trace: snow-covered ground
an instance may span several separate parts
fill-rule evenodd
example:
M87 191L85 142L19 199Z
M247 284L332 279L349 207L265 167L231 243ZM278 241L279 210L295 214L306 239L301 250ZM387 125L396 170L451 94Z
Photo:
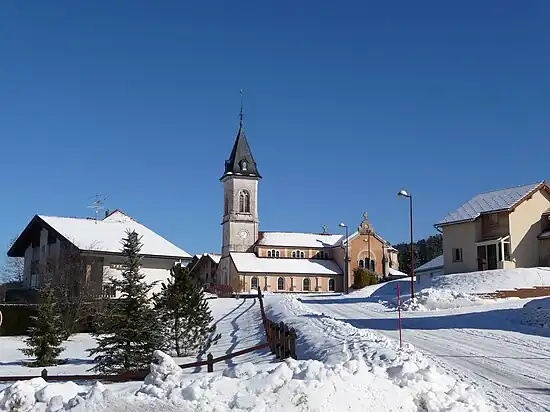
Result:
M533 311L532 304L522 308L530 299L485 300L482 304L472 299L472 294L492 292L497 290L550 285L550 269L536 268L451 275L434 278L434 282L416 286L420 297L419 302L427 302L429 297L437 297L419 311L407 311L403 313L403 340L422 351L439 369L461 381L474 382L478 390L487 394L489 404L497 410L524 411L550 411L550 379L547 372L550 367L550 329L541 328L534 322L530 325L525 322L526 313ZM311 313L319 313L326 318L340 320L361 331L375 331L395 339L399 338L397 313L393 304L396 294L396 286L399 281L405 299L409 298L408 282L402 280L374 286L343 296L321 297L302 296L300 300ZM458 302L453 303L453 296L457 297Z
M208 301L216 323L217 332L221 333L221 339L210 350L214 357L220 356L253 346L265 342L265 332L262 326L259 305L256 299L214 299ZM90 334L77 334L72 336L66 344L66 350L61 354L61 358L67 360L66 364L48 368L48 375L89 374L96 373L88 371L93 365L93 361L85 350L95 346L95 339ZM30 360L18 350L25 347L23 337L0 336L0 376L40 376L41 368L32 368L24 366L22 362ZM250 361L263 362L272 362L272 357L267 349L248 354L223 362L214 365L214 369L220 371L237 363ZM178 364L194 362L197 358L175 358ZM199 368L185 370L189 373L197 372ZM7 385L0 383L0 389Z
M402 323L404 344L399 348L398 322L394 302L397 283L407 300L407 279L369 287L346 296L338 294L286 295L267 294L265 301L269 317L293 325L298 331L297 351L299 360L276 362L267 351L261 351L217 365L214 373L181 370L176 366L189 360L173 359L160 352L154 354L158 360L145 382L88 386L74 383L46 383L40 378L19 382L0 394L0 411L16 404L29 406L20 410L132 411L136 410L197 411L415 411L550 411L550 379L546 376L550 363L550 330L525 323L525 317L534 311L546 310L546 301L537 304L518 299L481 300L474 294L516 287L550 284L549 271L534 269L524 272L504 273L502 284L494 277L498 274L486 272L478 279L471 274L437 277L437 283L421 285L416 301L410 301ZM265 341L265 334L259 322L259 306L254 298L209 300L223 338L211 351L217 356ZM83 350L94 344L88 335L76 335L63 355L72 359L68 364L54 368L49 373L78 373L90 368L91 362ZM22 346L20 338L0 338L0 374L22 374L26 370L19 364L23 357L16 349Z

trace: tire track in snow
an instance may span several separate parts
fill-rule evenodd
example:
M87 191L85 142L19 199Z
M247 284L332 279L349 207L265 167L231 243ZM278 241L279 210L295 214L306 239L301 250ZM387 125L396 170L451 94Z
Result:
M439 367L464 381L476 381L476 385L488 395L498 410L526 412L550 411L550 383L547 377L547 372L550 362L543 358L550 359L550 346L543 347L538 343L530 340L530 335L523 335L519 338L506 331L500 333L471 329L446 329L436 330L406 329L406 324L403 332L404 340L411 343L421 350ZM369 310L366 304L325 304L309 303L303 298L302 303L315 310L343 321L351 319L387 318L390 313ZM397 331L373 329L389 337L397 338ZM508 359L497 358L502 350L511 355ZM539 359L527 359L526 353L537 355ZM405 318L405 322L411 322L414 326L414 318Z

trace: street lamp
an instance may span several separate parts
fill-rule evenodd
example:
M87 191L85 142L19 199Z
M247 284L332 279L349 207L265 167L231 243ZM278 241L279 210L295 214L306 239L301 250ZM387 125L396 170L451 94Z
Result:
M411 298L415 299L414 298L414 249L413 226L413 204L412 195L405 190L398 191L398 196L409 198L410 220L410 244L411 266L411 270L410 274L411 278Z
M344 285L344 290L346 294L349 293L349 286L348 288L349 278L348 270L349 262L348 264L349 257L348 236L348 226L341 222L338 226L345 229L345 243L346 241L345 250L345 264Z

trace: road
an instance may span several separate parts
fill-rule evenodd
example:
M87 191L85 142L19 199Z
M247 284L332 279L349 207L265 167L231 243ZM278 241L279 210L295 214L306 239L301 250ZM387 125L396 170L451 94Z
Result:
M524 302L516 301L474 308L465 308L433 312L405 312L403 320L403 339L419 349L441 368L461 379L471 381L483 391L497 410L532 412L550 411L550 338L532 334L533 330L520 326L517 321L518 310ZM379 303L378 299L344 297L306 298L299 299L313 310L349 323L355 327L376 330L393 338L399 339L397 312L389 310Z

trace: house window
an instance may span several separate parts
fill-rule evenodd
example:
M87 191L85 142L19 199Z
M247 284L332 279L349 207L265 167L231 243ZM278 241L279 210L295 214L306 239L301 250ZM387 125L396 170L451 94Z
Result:
M328 286L328 290L331 291L335 291L335 280L333 279L329 279Z
M463 259L462 248L453 248L452 251L453 258L453 262L462 262Z
M361 258L361 260L359 260L359 268L364 268L364 262Z
M267 257L271 257L271 251L268 251L267 253Z
M259 282L257 277L252 277L251 282L251 289L253 290L257 290Z
M305 257L305 255L303 251L300 252L300 257L303 258Z
M250 194L247 190L242 190L239 194L239 212L242 213L250 213Z
M310 291L310 280L309 278L305 278L303 281L303 290L306 291Z
M284 278L280 277L278 279L277 285L277 289L280 290L284 290Z
M503 243L504 253L504 259L503 259L501 246L497 244L498 251L499 261L511 261L510 252L510 244L508 243Z
M276 256L277 258L280 257L280 251L276 251Z
M113 285L109 283L107 283L102 286L103 297L108 298L112 298L116 297L116 287Z

